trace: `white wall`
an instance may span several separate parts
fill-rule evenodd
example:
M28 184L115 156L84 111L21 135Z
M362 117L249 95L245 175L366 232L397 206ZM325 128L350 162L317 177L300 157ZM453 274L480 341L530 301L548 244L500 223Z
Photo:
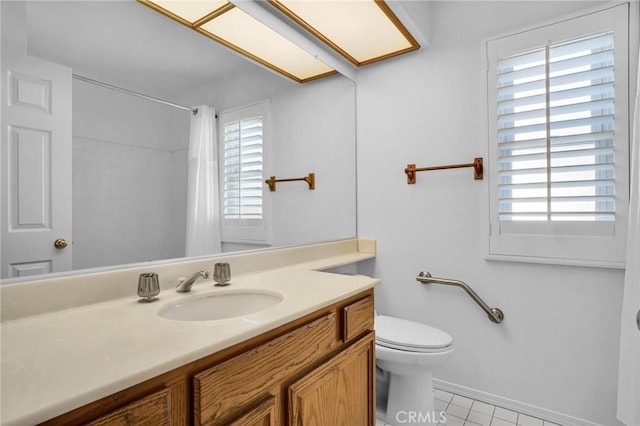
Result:
M174 152L188 147L190 112L129 95L77 80L73 80L73 99L74 103L73 116L73 133L76 135L110 141L116 141L124 144Z
M304 84L296 89L277 94L270 100L270 112L273 131L270 166L264 175L279 178L299 178L314 172L316 181L315 190L309 190L306 182L278 183L275 191L266 193L272 208L272 243L276 246L298 244L351 237L355 235L356 204L354 199L356 190L355 173L355 88L353 83L345 78L335 76Z
M73 269L80 269L179 257L184 256L186 197L186 156L185 151L189 130L189 112L178 110L74 80L73 115L73 241L74 246Z
M360 70L357 87L358 179L358 236L377 238L378 258L359 266L359 271L383 279L376 291L378 312L427 323L451 333L456 349L452 362L434 372L437 379L602 424L618 425L615 415L619 328L623 271L603 269L492 262L483 259L484 230L483 213L487 181L473 181L471 169L418 173L416 185L407 185L403 171L408 162L423 166L469 162L482 155L485 142L481 121L483 104L481 78L481 40L594 4L578 2L455 2L434 2L430 47ZM506 320L500 326L489 321L485 313L459 288L420 284L414 279L422 269L436 276L456 278L469 283L490 305L503 309Z

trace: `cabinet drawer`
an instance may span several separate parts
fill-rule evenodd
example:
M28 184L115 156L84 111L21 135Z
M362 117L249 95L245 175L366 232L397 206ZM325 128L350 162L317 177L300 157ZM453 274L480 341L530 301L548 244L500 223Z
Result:
M153 426L160 425L172 425L171 412L171 405L170 390L168 388L128 404L125 406L99 418L89 423L90 426L99 426L128 425L132 424Z
M330 313L275 339L208 369L194 376L194 419L196 424L219 424L226 419L241 412L243 407L267 393L270 388L329 353L339 345L336 335L336 313Z
M342 332L343 340L346 342L356 337L362 333L369 330L373 330L374 326L374 300L373 296L368 296L346 306L342 310Z

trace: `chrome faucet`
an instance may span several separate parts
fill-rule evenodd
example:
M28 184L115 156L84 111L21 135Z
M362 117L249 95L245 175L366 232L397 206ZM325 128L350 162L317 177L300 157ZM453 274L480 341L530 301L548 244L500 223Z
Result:
M199 278L208 279L210 276L210 270L203 270L198 272L197 272L186 278L179 280L175 290L178 292L190 292L191 288L195 281Z

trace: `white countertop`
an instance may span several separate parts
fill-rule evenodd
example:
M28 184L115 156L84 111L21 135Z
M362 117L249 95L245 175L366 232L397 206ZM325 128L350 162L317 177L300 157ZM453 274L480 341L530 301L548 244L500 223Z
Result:
M161 290L159 302L138 304L137 297L128 297L2 322L1 420L3 425L21 425L38 423L99 399L280 326L314 311L373 287L379 280L366 277L335 274L312 270L365 259L373 256L352 253L275 269L232 276L231 286L214 288L211 280L197 281L190 293L178 293L170 289ZM173 301L243 289L275 291L283 296L283 302L263 311L241 317L210 321L175 321L162 318L157 313L164 306Z

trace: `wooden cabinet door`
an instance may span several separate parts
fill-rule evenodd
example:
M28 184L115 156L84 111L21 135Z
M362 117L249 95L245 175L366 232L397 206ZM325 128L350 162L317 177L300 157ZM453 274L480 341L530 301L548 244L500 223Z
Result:
M229 426L276 426L276 401L275 397L270 397L253 409L236 418L227 425Z
M374 402L375 364L375 345L373 333L369 333L358 342L318 367L288 388L289 415L289 425L308 426L316 425L321 426L328 425L367 426L375 424Z
M325 356L329 355L340 344L336 337L336 313L330 313L309 323L303 325L289 332L197 374L193 378L193 404L195 415L194 422L196 426L213 424L226 426L226 419L242 412L247 401L260 400L274 387L278 386L290 377L296 377L303 369L313 365Z

